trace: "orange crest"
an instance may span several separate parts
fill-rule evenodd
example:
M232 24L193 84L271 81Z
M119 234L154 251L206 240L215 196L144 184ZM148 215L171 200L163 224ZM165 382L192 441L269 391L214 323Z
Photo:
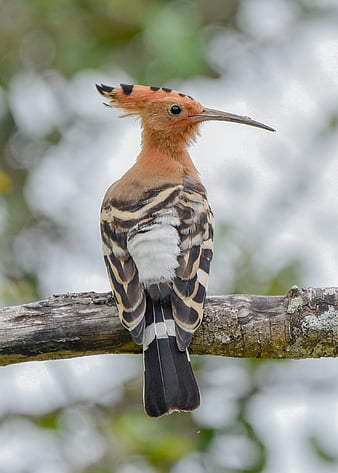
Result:
M104 96L111 100L113 106L127 110L131 112L140 112L147 105L154 102L159 102L166 101L182 103L184 102L192 104L194 102L199 105L192 97L172 89L163 87L155 87L139 85L134 85L120 84L120 88L111 87L103 84L99 85L96 85L98 91Z

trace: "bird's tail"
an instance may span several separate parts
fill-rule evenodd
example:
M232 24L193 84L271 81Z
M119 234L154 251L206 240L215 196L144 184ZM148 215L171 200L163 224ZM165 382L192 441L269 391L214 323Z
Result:
M166 413L171 413L175 411L191 411L198 407L200 403L199 389L191 366L188 351L180 351L177 346L175 334L175 323L173 319L170 301L165 302L158 300L153 300L148 296L147 300L146 321L143 346L144 352L144 404L147 414L152 417L158 417Z

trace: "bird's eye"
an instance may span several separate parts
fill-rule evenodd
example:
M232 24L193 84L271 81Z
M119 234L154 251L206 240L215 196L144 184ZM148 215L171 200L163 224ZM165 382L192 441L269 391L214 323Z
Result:
M170 109L170 111L173 115L177 115L181 113L182 109L179 105L173 105Z

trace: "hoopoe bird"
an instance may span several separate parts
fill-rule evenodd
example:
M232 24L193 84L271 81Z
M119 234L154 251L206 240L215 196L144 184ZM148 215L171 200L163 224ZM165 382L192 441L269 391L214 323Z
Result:
M134 341L143 345L144 361L144 407L148 416L155 417L176 411L192 411L200 405L199 389L192 369L187 349L194 333L201 323L208 282L209 268L213 253L213 239L214 221L203 184L187 150L188 145L196 138L199 123L210 120L219 120L241 123L274 131L272 128L249 118L206 108L188 95L166 88L122 84L119 88L97 84L98 91L110 101L108 105L122 109L127 113L122 116L135 115L141 117L142 133L142 148L134 165L106 191L101 210L101 230L104 258L122 325L129 330Z

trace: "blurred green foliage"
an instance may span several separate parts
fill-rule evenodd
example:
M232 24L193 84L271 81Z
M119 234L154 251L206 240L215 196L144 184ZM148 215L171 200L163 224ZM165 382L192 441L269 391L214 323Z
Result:
M168 466L174 463L188 453L196 449L198 434L192 435L190 422L184 422L177 416L172 416L168 423L164 423L159 419L154 420L148 419L145 421L143 412L128 412L114 418L111 424L111 430L117 440L127 454L132 455L138 454L145 455L153 465L158 467L159 471L167 471Z
M28 67L40 73L50 68L55 68L70 76L83 68L104 68L114 65L124 70L141 83L151 80L162 83L171 79L184 78L197 74L214 74L207 62L200 32L203 27L216 21L223 24L230 21L235 11L237 2L233 0L226 2L214 1L211 9L210 2L196 1L130 0L127 5L124 0L104 0L96 3L91 0L74 1L64 0L47 2L43 0L33 0L29 2L22 0L13 0L1 2L0 38L2 62L0 73L0 85L6 85L12 76L23 67Z
M317 456L325 463L333 464L337 464L338 462L338 456L337 454L333 455L332 454L327 452L325 446L321 444L321 440L315 437L311 437L310 439L309 437L309 442L311 445Z

